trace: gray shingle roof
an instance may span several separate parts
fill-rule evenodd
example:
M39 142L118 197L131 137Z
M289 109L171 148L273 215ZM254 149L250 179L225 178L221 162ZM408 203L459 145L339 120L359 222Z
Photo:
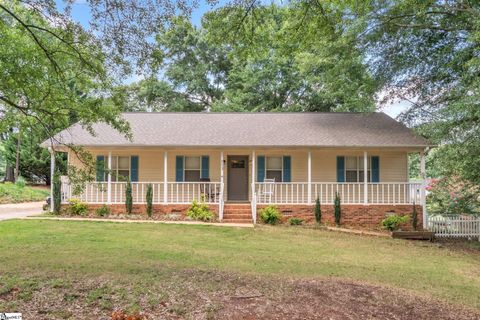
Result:
M89 146L195 146L216 147L220 146L297 147L307 146L328 147L425 147L431 145L427 140L415 134L408 128L383 113L126 113L122 115L130 124L134 141L129 141L120 133L103 123L98 123L93 126L96 136L92 135L77 123L54 137L62 143ZM49 146L49 140L41 145Z

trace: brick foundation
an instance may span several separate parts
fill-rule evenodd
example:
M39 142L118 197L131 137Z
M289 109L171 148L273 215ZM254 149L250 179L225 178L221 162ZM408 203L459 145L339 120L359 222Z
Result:
M381 229L381 222L388 214L407 215L411 218L412 210L412 205L342 205L341 225L345 227L376 230ZM276 207L283 213L283 221L287 222L290 217L297 217L302 219L307 223L314 223L314 205L277 205ZM178 215L178 219L184 219L191 204L172 204L168 205L158 204L153 204L153 214L160 219L166 215ZM332 225L334 225L333 205L322 205L322 223ZM125 214L125 204L114 204L109 206L112 215L120 215ZM134 204L132 214L139 215L145 215L146 211L146 204ZM422 207L417 204L418 226L418 230L422 229ZM99 204L88 204L89 211L89 215L94 216L96 209L104 205ZM210 211L211 209L218 218L218 205L209 205ZM403 226L402 230L412 230L411 221ZM259 205L257 212L258 216L262 208L266 207L266 205ZM69 206L65 204L64 208ZM257 221L260 221L259 216Z
M161 216L169 214L178 214L181 219L185 217L188 210L191 205L189 204L171 204L167 205L159 204L153 204L153 215ZM108 206L110 209L110 214L115 215L121 215L126 213L126 209L124 204L113 204ZM132 209L132 215L146 215L146 204L133 204ZM88 216L95 216L95 210L103 206L103 204L88 204ZM218 205L207 205L212 212L218 217ZM66 208L70 205L62 205L62 208Z
M413 205L370 205L366 206L362 205L341 205L341 225L345 227L364 229L372 229L374 230L381 229L381 222L388 214L407 215L411 217L413 209ZM314 206L302 205L277 205L276 207L282 212L283 216L282 220L285 222L292 217L297 217L302 219L307 223L315 223L314 210ZM322 213L322 223L334 225L333 205L322 205L321 209ZM417 205L418 230L422 230L422 206ZM402 226L402 230L412 230L411 219L408 223ZM267 206L258 206L258 215L261 208Z

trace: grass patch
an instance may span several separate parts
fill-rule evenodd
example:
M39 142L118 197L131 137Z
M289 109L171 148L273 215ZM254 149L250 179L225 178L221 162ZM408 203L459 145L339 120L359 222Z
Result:
M86 293L86 302L107 309L115 307L112 295L129 304L133 310L140 302L148 305L162 304L165 299L176 301L188 301L197 289L191 287L194 282L205 291L214 292L220 288L227 291L229 284L225 280L216 276L216 272L268 279L303 279L331 277L378 284L410 290L424 296L431 296L480 310L480 256L478 252L455 251L425 242L410 242L385 238L366 237L311 229L261 227L253 229L200 226L149 224L133 224L69 221L22 221L13 220L0 223L0 254L2 258L0 273L12 277L53 276L63 280L48 280L48 287L65 290L78 278L101 278L106 276L122 280L116 283L135 283L125 294L120 288L98 285ZM179 316L186 314L189 307L180 308L181 303L173 303L165 307L168 311ZM189 270L196 270L205 276L199 279L196 273L188 274ZM1 291L9 291L12 286L10 281ZM168 287L154 288L154 283L161 283ZM64 300L75 300L76 296L66 295ZM27 291L36 290L24 281L23 287L30 287ZM144 302L139 299L146 293L150 294Z
M25 186L25 187L18 186L12 183L0 183L0 204L39 201L45 200L45 199L49 194L49 190L44 188L36 187Z

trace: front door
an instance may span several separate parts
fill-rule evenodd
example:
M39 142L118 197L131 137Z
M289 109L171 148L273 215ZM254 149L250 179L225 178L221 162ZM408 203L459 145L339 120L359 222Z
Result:
M248 201L248 156L228 156L228 180L227 184L228 200L233 201Z

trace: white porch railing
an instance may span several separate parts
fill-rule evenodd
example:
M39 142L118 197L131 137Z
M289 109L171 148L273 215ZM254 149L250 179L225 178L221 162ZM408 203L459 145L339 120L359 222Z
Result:
M167 204L188 204L194 201L203 201L208 204L220 204L221 182L167 182ZM108 182L94 182L86 184L85 190L79 195L72 195L71 186L67 183L62 183L62 202L67 203L70 198L75 197L86 203L99 204L108 204ZM140 204L146 203L147 184L152 184L153 203L158 204L165 203L164 192L165 184L162 182L131 182L133 203ZM111 204L125 204L126 187L127 182L111 182Z
M435 232L435 237L470 237L474 238L478 237L479 242L480 240L480 216L460 215L456 216L448 215L436 215L432 216L429 216L427 220L427 227L430 231Z
M311 182L310 198L308 182L274 183L260 183L256 182L251 192L255 195L256 204L313 204L318 196L322 204L333 204L337 191L343 204L364 204L365 185L361 183L341 183ZM187 204L193 201L203 201L208 204L219 204L223 206L222 194L223 189L220 182L166 182L131 182L133 203L146 204L146 193L148 184L152 184L154 204ZM367 204L422 204L421 193L421 183L367 183ZM86 185L84 192L77 196L72 195L71 186L66 182L62 182L62 202L66 203L70 198L75 197L86 203L99 204L108 203L108 182L93 182ZM121 204L125 203L126 182L111 182L111 204ZM165 193L165 184L167 189Z
M202 200L206 203L212 203L216 204L220 202L221 186L221 182L167 182L167 190L168 198L167 203L174 203L183 204L190 203L194 200L198 201L202 201Z
M268 183L255 183L255 191L257 195L256 199L258 204L308 204L315 202L316 198L320 198L320 202L326 204L333 204L337 192L343 204L364 204L364 197L365 187L364 183L342 183L312 182L311 187L311 202L309 203L308 190L308 182L292 182L290 183L274 183L272 189L272 185ZM367 183L367 204L421 204L421 183Z
M308 182L291 182L287 183L283 182L267 183L260 183L256 182L255 185L255 191L257 198L257 204L306 204L308 203Z

